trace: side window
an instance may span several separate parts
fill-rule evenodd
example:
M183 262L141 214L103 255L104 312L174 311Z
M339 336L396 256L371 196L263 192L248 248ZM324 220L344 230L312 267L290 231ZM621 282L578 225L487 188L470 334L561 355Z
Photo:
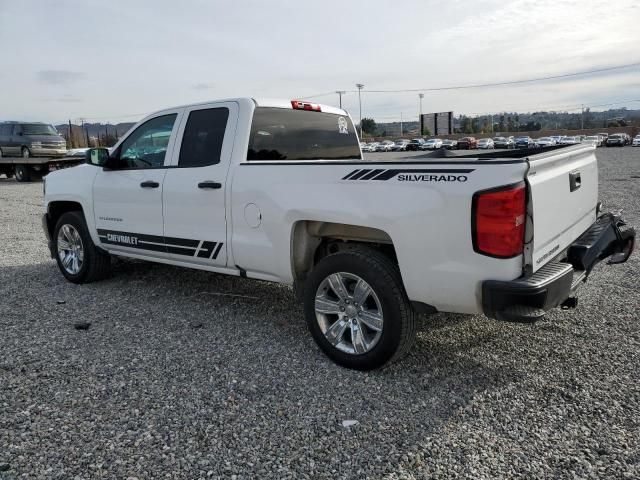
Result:
M11 135L12 127L11 125L0 125L0 136L9 136Z
M13 127L13 130L12 135L17 135L22 132L22 128L21 125L17 124L16 123Z
M229 113L228 108L210 108L212 109L195 110L190 113L188 119L184 132L181 147L178 165L184 167L199 167L217 164L220 162L220 158L223 141Z
M123 168L141 168L158 167L163 166L168 145L177 114L170 114L151 119L138 127L120 146L120 160L123 164Z

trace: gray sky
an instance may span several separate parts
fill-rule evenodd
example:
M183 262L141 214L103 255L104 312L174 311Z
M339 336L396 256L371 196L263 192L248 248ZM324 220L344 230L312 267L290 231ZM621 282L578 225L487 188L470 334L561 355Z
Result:
M97 121L134 121L144 114L173 105L240 96L295 98L338 90L353 90L357 82L364 83L363 114L384 121L417 119L418 93L387 94L366 93L366 89L410 89L495 82L547 76L640 62L640 1L620 0L611 3L589 0L451 0L341 1L173 0L126 1L116 0L0 0L0 118L57 122L83 117ZM506 110L567 110L578 107L640 98L640 66L564 80L505 87L425 93L424 112L452 110L456 113L490 113ZM357 118L357 94L348 93L342 103ZM318 102L338 105L337 94L317 97ZM627 107L640 108L640 102L627 102Z

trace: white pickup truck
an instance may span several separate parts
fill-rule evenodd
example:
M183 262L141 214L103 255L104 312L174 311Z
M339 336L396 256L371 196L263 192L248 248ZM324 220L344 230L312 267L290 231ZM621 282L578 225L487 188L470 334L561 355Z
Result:
M171 108L151 115L140 122L112 149L91 149L86 164L46 175L43 225L51 251L63 275L71 282L86 283L108 275L111 254L244 277L295 285L304 303L306 322L317 344L334 361L350 368L373 369L401 356L410 347L415 331L417 314L435 312L482 313L496 319L533 322L558 305L575 306L574 292L598 261L608 257L611 264L626 261L633 249L635 232L618 217L600 212L595 147L587 145L460 155L445 150L395 161L364 161L350 115L341 109L299 101L266 101L243 98Z

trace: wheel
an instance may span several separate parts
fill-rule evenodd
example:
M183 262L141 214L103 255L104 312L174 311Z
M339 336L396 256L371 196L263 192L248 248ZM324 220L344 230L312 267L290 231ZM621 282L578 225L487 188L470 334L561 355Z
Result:
M20 182L29 182L31 179L31 173L27 165L19 164L15 166L15 176L17 181Z
M416 317L404 290L398 268L391 260L376 250L362 248L331 254L320 261L307 279L304 294L304 309L307 325L314 339L322 351L337 364L348 368L367 370L375 369L400 358L409 350L415 337Z
M97 249L90 236L82 213L77 211L64 213L59 219L54 230L53 239L57 263L60 270L67 280L77 284L93 282L105 278L110 273L110 256Z
M31 154L29 149L26 147L22 147L21 154L22 158L30 158Z

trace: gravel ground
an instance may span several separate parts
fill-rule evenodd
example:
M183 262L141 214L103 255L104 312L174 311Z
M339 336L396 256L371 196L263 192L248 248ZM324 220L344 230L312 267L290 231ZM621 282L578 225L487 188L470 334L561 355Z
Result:
M640 478L640 327L638 323L640 255L617 267L598 267L593 279L581 290L579 309L553 312L536 325L506 324L484 318L440 314L424 319L414 350L404 361L378 372L361 373L338 368L321 354L306 331L301 310L290 289L277 285L134 261L117 261L112 279L82 287L65 282L47 253L40 227L42 184L20 184L1 178L0 187L0 478L84 478L392 478ZM599 149L601 197L607 209L623 209L630 223L640 225L640 149ZM90 322L89 330L75 330L76 322Z

